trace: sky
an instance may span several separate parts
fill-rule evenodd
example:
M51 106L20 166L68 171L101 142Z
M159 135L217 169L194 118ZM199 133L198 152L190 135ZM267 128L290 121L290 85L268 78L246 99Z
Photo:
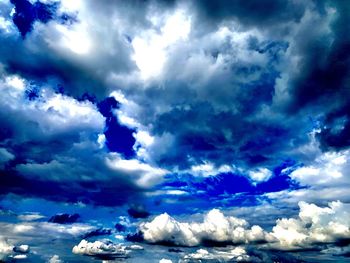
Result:
M350 262L350 6L346 0L215 0L127 0L0 0L0 262L45 262L50 263L77 262L154 262L158 263L219 262Z

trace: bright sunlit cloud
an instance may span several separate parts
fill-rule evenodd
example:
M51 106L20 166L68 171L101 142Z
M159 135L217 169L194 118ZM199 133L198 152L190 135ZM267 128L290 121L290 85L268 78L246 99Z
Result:
M183 41L187 39L191 29L191 21L184 11L178 11L173 14L165 18L164 24L158 32L157 28L141 33L141 35L136 37L132 40L132 44L134 51L133 57L143 79L147 79L158 76L162 71L164 64L166 63L168 50L172 45L181 40Z

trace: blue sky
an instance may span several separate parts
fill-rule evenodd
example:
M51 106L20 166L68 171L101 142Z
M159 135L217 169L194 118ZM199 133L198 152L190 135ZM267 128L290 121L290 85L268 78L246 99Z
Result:
M303 1L299 0L173 1L1 0L0 9L0 262L215 262L348 262L350 253L350 88L350 40L349 36L350 6L342 0Z

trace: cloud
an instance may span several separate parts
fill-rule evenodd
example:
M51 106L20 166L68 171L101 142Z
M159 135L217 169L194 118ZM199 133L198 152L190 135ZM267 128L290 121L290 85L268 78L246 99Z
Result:
M302 202L299 203L300 212L299 213L299 218L296 219L292 218L284 218L277 220L276 224L271 233L279 242L271 246L284 250L288 250L310 248L317 247L317 244L340 243L344 240L349 240L350 236L350 231L349 216L350 208L348 204L344 204L339 201L329 203L329 207L319 207L313 204Z
M97 236L111 235L112 231L112 229L104 228L99 228L95 230L93 230L90 232L86 233L83 237L85 239L86 239Z
M129 208L127 211L129 215L133 218L137 218L135 219L142 218L146 218L150 216L150 213L146 211L144 207L140 206L136 206Z
M120 207L121 212L137 219L160 214L141 224L135 234L125 233L127 240L188 246L235 244L246 244L245 250L253 261L250 244L264 249L289 250L316 249L325 253L346 254L348 249L339 245L347 242L349 225L342 218L348 216L349 190L350 103L349 98L350 70L349 6L341 1L264 0L168 1L127 1L8 0L0 2L0 193L1 205L19 215L12 223L7 214L0 224L2 235L15 245L35 240L44 245L50 236L54 248L59 239L70 240L111 234L110 226L75 223L76 217L69 214L51 217L50 222L44 222L39 214L25 212L26 204L13 207L13 199L33 198L53 201L60 205L78 203L90 206ZM186 254L199 257L232 256L232 251L195 250L187 247ZM203 221L181 221L189 211L201 213L208 210ZM97 244L87 242L86 246L98 251L116 246L109 243ZM119 224L114 225L119 232L134 228L133 223ZM66 256L59 251L45 251L45 260L57 253L66 261ZM226 207L239 207L244 219ZM297 203L301 206L299 217L294 217ZM281 218L270 231L276 217ZM134 204L144 204L147 210Z
M79 220L80 216L79 214L58 214L51 217L48 222L56 223L61 224L71 224L77 222Z
M60 94L54 92L51 87L43 86L38 87L38 98L29 100L26 96L26 90L34 88L30 82L16 75L10 75L5 77L0 85L3 94L0 105L4 112L11 114L11 119L5 113L0 116L3 120L3 128L0 135L4 143L1 151L6 167L6 171L2 169L4 176L4 183L0 188L0 193L4 194L10 192L20 195L42 197L57 201L82 202L86 203L91 202L110 206L122 204L141 195L144 190L160 182L167 171L135 159L126 159L117 153L109 153L99 140L100 136L104 132L105 118L100 113L97 106L87 100L80 101L68 96ZM118 184L114 179L118 177ZM85 191L88 187L92 191ZM121 191L116 191L117 187Z
M39 213L26 213L24 214L18 215L18 219L22 220L23 221L35 221L46 217L44 216Z
M350 184L349 177L346 175L349 168L349 150L341 150L337 151L317 152L313 157L305 161L304 165L298 165L295 167L290 167L284 170L292 180L302 186L304 187L300 189L286 189L282 191L274 193L268 193L265 195L276 202L298 203L300 201L323 203L330 202L334 200L339 200L346 203L350 200L346 190Z
M205 214L203 223L189 222L180 222L166 214L159 215L150 222L140 224L139 229L142 233L145 241L150 243L154 243L184 246L196 246L200 245L219 246L223 244L254 244L264 249L270 249L286 251L313 249L319 250L330 244L336 247L343 242L348 242L350 235L349 215L350 209L349 205L338 201L329 203L329 207L322 207L304 202L299 202L299 214L298 218L282 218L277 220L271 232L264 230L256 224L249 229L247 221L230 216L225 216L220 210L214 209ZM212 257L212 255L203 250L190 256L192 257ZM226 255L230 257L231 252Z
M28 253L29 251L30 250L28 245L18 245L20 246L15 246L13 249L14 252L23 253Z
M114 92L122 93L134 107L118 110L137 122L142 129L135 131L141 149L137 150L138 156L150 163L167 168L187 169L209 163L217 168L235 165L242 168L252 167L253 171L263 168L269 169L285 155L297 155L290 150L307 143L305 136L309 130L308 114L317 118L321 115L326 115L325 126L317 138L326 145L326 141L335 144L337 134L346 141L347 127L346 102L337 87L335 96L341 104L328 106L322 103L322 107L310 109L308 101L322 97L328 92L326 86L317 94L317 83L333 83L332 77L323 82L318 72L323 70L320 63L312 63L314 54L320 50L325 50L324 60L327 68L332 69L332 60L346 45L346 40L339 37L346 17L341 4L286 1L269 2L269 7L250 1L239 1L234 4L227 1L220 1L214 4L207 1L201 3L176 1L171 4L164 4L153 1L139 2L137 7L122 2L114 3L89 1L74 5L61 0L48 23L34 22L24 42L11 31L8 37L2 40L5 47L15 46L19 54L11 57L8 49L0 54L6 73L15 73L30 80L64 86L64 94L80 100L84 94L100 101ZM335 63L334 76L346 71L345 63ZM63 14L73 17L68 24L59 20ZM309 30L316 22L321 26L319 30ZM333 34L335 39L334 51L329 45ZM288 108L300 108L300 113L283 109ZM338 109L333 115L328 116L333 106ZM3 5L4 10L14 7L9 3ZM143 134L153 139L145 143ZM316 83L307 89L303 83ZM8 15L3 18L11 22L12 18ZM306 69L302 71L295 70L299 66ZM337 131L333 126L345 127ZM104 39L104 45L99 45L100 39ZM178 30L177 24L182 25L182 30ZM161 150L157 147L165 142ZM334 13L340 14L335 19ZM174 130L173 123L177 124Z
M189 260L199 260L197 261L206 260L218 260L226 262L227 261L233 261L237 262L244 261L244 262L249 261L250 258L245 249L241 247L237 247L233 249L228 251L213 250L212 252L209 252L205 249L199 249L194 253L189 254L184 257L185 263Z
M289 176L293 179L297 181L301 184L305 186L319 186L323 185L330 186L349 184L350 182L346 175L346 172L349 168L349 151L342 151L338 152L330 151L324 153L316 158L311 164L295 169Z
M18 259L24 259L28 256L24 254L30 253L29 252L30 249L28 245L21 245L15 246L10 244L9 241L2 236L0 236L0 260L6 262L11 258Z
M7 151L8 150L4 148L0 148L0 164L1 166L5 165L8 161L12 160L16 157L14 155Z
M29 222L9 223L1 222L0 226L2 230L2 236L9 237L15 237L15 238L28 236L33 238L54 237L54 236L59 237L78 237L91 231L95 228L91 225L78 223L70 224L61 224L46 222Z
M63 263L63 262L58 255L53 255L48 261L48 263Z
M341 50L342 42L338 37L337 28L331 23L334 12L338 12L337 23L345 19L339 4L304 3L291 1L271 3L271 8L265 10L265 6L251 2L240 2L233 4L223 1L213 4L176 1L169 5L150 0L131 8L130 4L86 1L75 5L62 1L56 3L49 21L30 22L31 29L24 40L19 38L10 15L3 15L4 20L13 25L6 38L1 38L4 47L15 46L19 55L9 57L9 50L4 50L0 55L3 66L4 84L3 111L13 116L12 121L1 115L7 128L3 136L6 141L1 152L14 154L11 160L8 154L4 161L6 165L15 163L14 175L6 177L6 189L16 189L17 193L24 194L21 187L15 188L12 179L30 186L27 195L38 195L55 200L88 202L107 205L119 205L138 198L144 190L159 184L168 172L191 173L204 176L231 171L236 168L257 183L266 182L273 178L273 168L285 158L300 159L305 155L300 148L310 143L306 135L311 130L308 115L316 118L329 112L333 106L341 109L335 116L326 117L327 129L322 127L317 139L328 131L332 134L347 128L347 118L342 104L317 108L301 102L298 81L297 61L304 67L310 66L308 51L322 42L312 39L328 38L333 33L337 40L335 48ZM103 116L99 102L110 96L120 99L120 106L108 111L109 117ZM38 193L31 184L53 189L53 196L44 192ZM124 194L112 193L112 178L118 178L121 186L113 185ZM309 27L319 21L321 28L308 37ZM14 5L4 2L2 9L10 12ZM107 150L123 152L120 156L107 154ZM293 106L300 105L300 112L292 111ZM65 13L69 19L65 22L60 19ZM177 30L178 23L187 30ZM316 70L308 69L303 71L307 74ZM86 162L94 168L86 169ZM84 195L84 187L91 189ZM73 193L78 193L82 198L75 197ZM100 45L100 39L104 39L104 45Z
M153 221L146 223L142 223L139 228L143 235L144 240L151 243L165 243L182 246L195 246L203 244L215 244L257 242L264 242L268 238L266 233L258 226L253 226L248 229L248 224L245 220L232 217L225 217L223 213L217 209L213 209L206 214L202 223L182 223L177 221L165 213L154 218Z
M349 257L350 255L350 246L348 245L349 246L337 247L332 247L325 249L321 251L322 253L334 255L338 256L342 256Z
M221 22L226 19L236 19L242 23L242 25L247 26L267 27L269 26L273 27L277 22L282 24L288 22L300 20L303 15L305 7L301 2L289 1L267 1L265 6L264 4L253 1L238 1L234 3L225 0L221 0L214 3L210 1L203 1L199 3L194 2L194 4L198 6L198 10L204 19L218 21L216 22Z
M108 240L100 240L93 242L89 242L83 239L79 244L73 247L72 252L75 254L90 256L100 259L111 260L121 258L127 258L132 251L141 250L144 248L138 245L125 246L120 244L116 244Z
M272 176L272 172L268 169L264 168L260 168L254 171L249 171L249 177L255 182L263 182L268 181Z
M8 244L7 240L3 239L1 239L0 242L0 259L2 260L6 259L6 257L10 255L13 251L14 246L13 246L9 244Z
M107 242L97 241L91 243L85 240L81 240L81 242L77 245L73 247L72 251L75 255L76 254L91 256L103 259L124 258L127 256L128 252L125 248L124 246L118 245L111 242Z

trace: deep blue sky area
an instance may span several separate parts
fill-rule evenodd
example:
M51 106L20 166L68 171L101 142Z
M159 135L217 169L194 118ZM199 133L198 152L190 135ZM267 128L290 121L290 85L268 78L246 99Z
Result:
M169 1L155 0L105 1L83 0L2 0L0 6L0 262L143 262L170 263L209 262L350 262L350 56L350 6L346 0L219 0L215 1L177 0Z

